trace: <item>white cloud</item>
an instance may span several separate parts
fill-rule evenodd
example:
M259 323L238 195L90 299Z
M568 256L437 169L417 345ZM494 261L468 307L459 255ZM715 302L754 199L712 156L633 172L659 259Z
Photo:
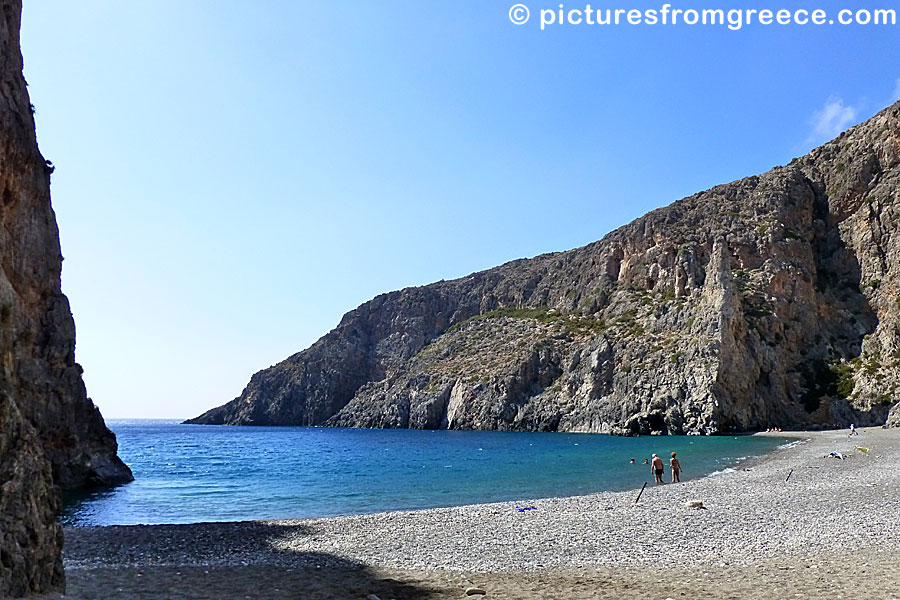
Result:
M832 139L856 122L858 111L856 107L845 105L843 99L832 95L826 102L822 108L814 112L810 120L812 128L808 141L814 143L822 143ZM900 88L900 80L897 87Z

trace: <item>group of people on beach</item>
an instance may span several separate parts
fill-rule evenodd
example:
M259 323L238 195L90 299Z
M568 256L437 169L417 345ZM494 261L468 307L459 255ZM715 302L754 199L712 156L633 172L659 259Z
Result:
M653 453L651 459L645 459L643 464L650 465L651 471L655 478L656 484L663 484L664 466L663 460L657 454ZM681 465L679 461L676 457L676 452L672 452L670 460L670 468L672 476L672 483L680 482ZM631 457L630 463L635 465L635 459Z

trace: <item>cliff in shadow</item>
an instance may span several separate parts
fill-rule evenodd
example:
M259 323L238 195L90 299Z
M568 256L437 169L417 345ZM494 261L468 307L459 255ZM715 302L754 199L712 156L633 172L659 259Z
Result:
M1 0L0 5L0 207L0 596L28 594L60 588L64 582L60 554L63 538L56 519L59 506L58 489L131 481L131 471L116 457L117 441L86 394L80 366L74 361L75 327L66 297L62 294L60 279L62 259L57 227L50 201L49 185L52 168L38 150L31 104L28 97L19 42L21 1Z
M707 190L654 211L582 248L512 262L468 277L381 295L345 315L338 326L309 348L255 374L239 397L188 422L194 423L609 432L619 434L679 433L704 434L782 427L819 427L885 423L900 382L900 102L807 155L768 172Z

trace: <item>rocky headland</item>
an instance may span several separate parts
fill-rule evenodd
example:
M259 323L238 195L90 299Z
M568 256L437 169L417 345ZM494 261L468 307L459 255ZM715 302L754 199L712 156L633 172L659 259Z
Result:
M132 480L131 472L117 456L116 436L107 429L99 412L87 396L80 366L74 361L75 326L66 296L61 292L61 255L58 231L50 199L50 176L54 168L38 151L33 114L23 75L23 61L19 46L21 1L1 0L0 7L0 225L0 450L0 596L15 596L61 588L64 580L61 559L62 533L57 521L59 489L119 483Z
M239 397L188 422L206 424L281 425L607 432L617 434L709 434L783 427L812 429L850 424L900 424L900 136L900 102L786 166L704 191L652 212L582 248L515 261L464 278L383 294L346 314L338 326L311 347L255 374Z

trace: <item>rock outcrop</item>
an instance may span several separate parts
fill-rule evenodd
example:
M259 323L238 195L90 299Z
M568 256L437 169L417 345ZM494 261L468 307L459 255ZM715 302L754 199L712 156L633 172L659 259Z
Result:
M891 408L884 427L900 427L900 401Z
M60 280L62 259L57 227L50 201L49 183L52 166L41 156L36 141L34 121L25 83L19 41L21 1L0 0L0 596L28 594L62 588L63 576L60 555L62 535L56 519L59 506L58 489L131 481L131 472L116 455L117 441L86 394L80 367L74 360L75 327L66 297L62 294Z
M339 325L310 348L254 375L240 397L189 422L197 423L580 431L618 433L712 433L783 427L817 427L884 424L900 383L900 102L802 158L768 172L707 190L655 211L585 247L510 263L460 279L384 294L346 314Z

